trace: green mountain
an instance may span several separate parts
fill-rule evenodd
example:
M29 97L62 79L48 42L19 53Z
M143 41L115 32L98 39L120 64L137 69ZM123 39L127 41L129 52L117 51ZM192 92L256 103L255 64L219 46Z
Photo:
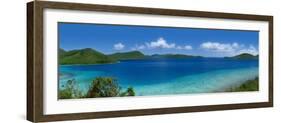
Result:
M85 49L76 50L66 51L62 49L59 50L59 63L64 65L67 64L96 64L109 63L113 63L117 61L107 56L102 53L92 49L88 48Z
M247 53L243 53L232 57L224 57L227 58L240 59L258 59L258 55L255 55L257 56Z
M134 59L140 59L145 58L145 55L139 51L132 51L130 52L116 53L109 55L108 56L113 59L119 60Z
M190 55L178 54L155 54L148 57L153 58L196 58L196 57L200 58L202 56L194 56Z
M60 56L66 53L66 51L65 50L60 48L59 51L59 56Z
M157 54L145 56L142 52L138 51L132 51L128 52L116 53L108 55L106 55L102 53L90 48L85 48L87 49L82 49L66 51L63 49L59 49L59 62L61 65L76 64L97 64L110 63L114 63L118 61L119 60L138 59L160 58L193 58L197 57L199 58L202 56L197 56L178 54Z

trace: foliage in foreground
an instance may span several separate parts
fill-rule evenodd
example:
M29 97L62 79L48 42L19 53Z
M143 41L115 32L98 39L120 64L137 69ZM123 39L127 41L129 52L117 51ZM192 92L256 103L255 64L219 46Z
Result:
M59 91L59 99L71 99L83 97L83 95L81 91L80 91L76 85L76 81L74 79L72 80L68 80L66 84L65 86L64 84L64 89L60 90Z
M66 84L64 88L64 89L59 90L59 99L68 99L83 98L87 98L106 97L116 97L131 96L135 96L135 92L133 88L134 87L130 87L124 92L121 91L121 87L118 84L117 80L111 77L96 77L98 78L94 79L89 88L89 89L86 94L82 94L82 92L78 90L78 88L76 84L75 85L75 80L69 80Z
M88 98L97 97L114 97L119 95L121 88L119 87L117 82L116 79L111 78L107 77L99 77L94 80L93 81L91 86L87 93L86 97Z
M230 89L231 92L236 92L251 91L258 91L259 89L258 77L257 77L253 80L249 80L243 84L237 87L233 88Z

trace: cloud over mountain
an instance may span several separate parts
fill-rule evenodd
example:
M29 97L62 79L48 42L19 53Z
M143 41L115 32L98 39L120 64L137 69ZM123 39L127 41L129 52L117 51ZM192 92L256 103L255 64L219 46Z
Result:
M114 44L113 47L115 50L121 50L125 48L125 45L121 43L116 43L118 44Z
M171 44L167 43L167 41L163 38L161 37L155 41L149 42L151 43L146 43L146 46L149 48L164 48L162 49L166 48L170 49L171 48L175 48L176 44L174 43L169 43Z
M144 43L146 44L138 45L136 44L135 46L130 49L135 50L151 49L169 49L184 50L191 50L194 48L190 45L185 45L181 46L175 43L170 43L162 37L158 38L157 40L153 41Z
M230 55L233 55L243 53L249 53L255 55L259 54L258 53L258 49L256 48L252 45L251 45L248 47L247 47L243 44L239 44L235 42L231 43L225 43L213 42L207 41L209 42L204 42L200 44L200 48L205 50L215 52L222 53Z

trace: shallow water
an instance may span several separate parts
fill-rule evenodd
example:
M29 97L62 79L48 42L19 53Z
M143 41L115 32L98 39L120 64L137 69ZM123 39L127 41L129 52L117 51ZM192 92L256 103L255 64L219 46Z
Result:
M130 86L134 87L137 95L151 95L174 94L197 93L205 93L219 91L223 91L223 89L236 85L238 85L247 80L252 79L258 76L258 60L241 60L218 58L197 58L175 59L153 59L131 60L124 60L114 64L88 65L61 65L59 69L60 74L61 74L59 83L60 89L65 84L67 80L75 79L80 89L85 92L88 88L91 81L97 77L113 77L117 79L120 86L124 89Z

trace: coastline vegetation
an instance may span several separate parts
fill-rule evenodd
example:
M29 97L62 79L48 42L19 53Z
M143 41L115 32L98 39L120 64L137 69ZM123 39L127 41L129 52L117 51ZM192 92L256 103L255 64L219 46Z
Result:
M69 80L67 82L63 87L63 89L59 89L58 99L69 99L88 98L107 97L118 97L131 96L135 96L135 92L133 87L129 87L126 91L122 92L121 88L118 83L117 79L115 79L111 77L97 77L97 78L93 80L89 88L86 93L82 93L82 91L78 89L75 79Z
M76 50L65 51L65 50L60 48L59 51L59 61L60 65L65 65L84 64L101 64L112 63L116 63L120 60L127 60L140 59L144 59L167 58L201 58L201 56L197 56L180 54L161 54L145 55L141 52L140 51L120 52L107 55L93 49L89 48L82 49Z
M112 77L97 77L97 78L93 80L88 90L84 94L80 89L79 91L78 86L75 79L69 80L67 82L64 86L63 84L63 89L59 89L58 99L71 99L90 98L109 97L117 97L134 96L136 95L133 87L128 87L125 91L121 89L121 88L118 83L117 79L116 79ZM259 89L259 81L257 76L255 79L249 80L238 86L234 86L225 90L225 91L222 92L239 92L254 91L258 91Z
M82 92L78 89L78 86L76 86L76 82L75 79L71 79L73 80L68 80L66 84L63 87L65 88L61 90L59 90L59 95L58 93L59 99L74 99L83 97L83 96Z
M251 80L247 80L246 82L239 86L233 87L229 89L225 90L228 92L238 92L253 91L258 91L259 89L259 80L257 76L255 79Z
M229 57L225 57L223 58L234 59L244 60L251 59L258 59L259 55L254 55L247 53L243 53L235 56Z

